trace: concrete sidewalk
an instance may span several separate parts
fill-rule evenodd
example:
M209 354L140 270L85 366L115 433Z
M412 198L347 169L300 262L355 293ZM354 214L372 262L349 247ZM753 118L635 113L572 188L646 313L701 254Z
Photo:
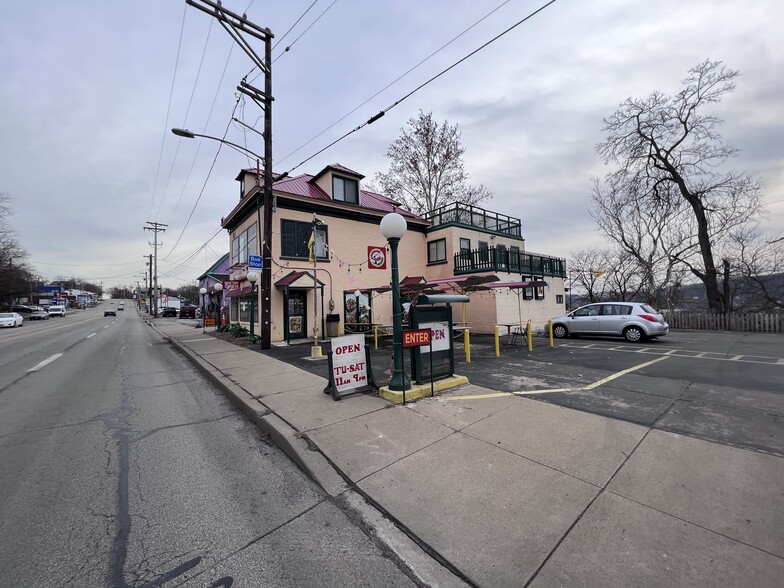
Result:
M784 458L726 446L516 396L471 399L494 391L469 384L435 397L400 406L366 394L336 402L322 392L327 380L260 352L236 346L179 322L146 319L232 397L325 491L351 505L427 584L442 586L781 586L784 575Z

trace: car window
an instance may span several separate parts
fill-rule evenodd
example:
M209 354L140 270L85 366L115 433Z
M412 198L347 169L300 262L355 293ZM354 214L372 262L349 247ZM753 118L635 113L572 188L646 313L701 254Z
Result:
M639 307L645 312L654 314L658 314L658 311L652 307L646 304L643 304Z
M592 316L598 316L600 312L601 305L593 305L585 307L579 309L574 312L573 316L579 317Z
M603 304L602 316L607 316L628 315L631 313L632 307L628 305L616 304Z

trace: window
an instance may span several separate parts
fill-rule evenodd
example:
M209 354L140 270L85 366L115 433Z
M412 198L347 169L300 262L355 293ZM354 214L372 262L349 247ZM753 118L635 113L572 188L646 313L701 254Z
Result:
M601 315L606 316L627 315L631 314L632 307L627 305L613 304L602 304L602 310Z
M281 257L308 259L309 255L308 245L312 231L312 223L283 219L281 221ZM328 234L327 225L323 224L318 224L316 230L316 242L315 247L316 259L320 261L329 261Z
M520 250L518 246L510 246L509 251L509 272L517 272L521 270L520 255Z
M356 291L346 291L344 294L344 318L345 332L364 332L369 331L372 327L372 315L370 299L367 294L361 293L357 296Z
M595 304L578 309L572 314L576 317L580 317L599 316L601 307L601 305Z
M359 193L358 182L355 180L341 177L333 175L333 199L335 200L348 202L354 204L359 204Z
M442 263L446 262L446 240L444 239L428 242L428 264L438 263Z
M470 239L464 238L460 238L459 245L460 243L460 251L461 255L465 255L470 254L471 247L470 243Z
M559 294L557 294L556 297L556 303L558 304L562 304L564 301L564 296Z
M232 265L236 264L247 263L248 259L248 255L256 255L257 251L256 244L256 225L255 223L246 230L234 237L232 241Z
M489 263L489 247L488 242L482 241L478 241L479 257L479 261L485 263Z

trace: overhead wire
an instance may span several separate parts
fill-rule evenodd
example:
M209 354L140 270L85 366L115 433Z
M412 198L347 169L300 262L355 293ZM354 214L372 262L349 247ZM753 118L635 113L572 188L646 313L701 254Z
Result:
M201 134L205 134L212 116L217 99L220 94L220 90L224 79L234 46L232 42L229 50L220 79L217 85L215 94L204 126ZM198 141L196 150L179 196L168 224L171 224L175 214L178 208L188 184L192 172L198 157L202 143Z
M277 161L276 165L281 163L305 147L347 118L352 114L408 75L478 25L511 1L512 0L506 0L489 12L447 42L431 53L405 72L397 77L360 104L348 112L339 119L282 158Z
M168 131L169 119L174 89L177 73L182 42L186 15L187 11L187 4L184 7L178 46L169 97L165 122L163 135L162 136L159 157L151 200L150 204L149 215L153 215L152 214L160 171L165 141Z
M471 57L514 29L527 21L557 1L558 0L550 0L531 13L460 59L437 74L433 76L375 115L371 117L366 121L333 141L329 144L308 157L284 173L289 174L304 164L344 139L383 117L388 112L400 104L420 90L456 67Z
M197 72L184 117L182 127L187 129L187 120L189 113L200 77L214 21L211 18ZM181 142L178 141L161 198L155 217L157 219L165 199L173 170L176 163Z

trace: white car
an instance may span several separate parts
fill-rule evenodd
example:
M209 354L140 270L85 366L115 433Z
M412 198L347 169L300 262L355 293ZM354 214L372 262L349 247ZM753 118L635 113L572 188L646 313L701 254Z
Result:
M53 316L66 317L66 311L65 306L61 305L50 305L48 308L48 312L49 316Z
M15 312L4 312L0 314L0 327L15 327L23 325L23 317L19 314Z
M553 336L557 338L586 335L591 336L613 336L624 337L627 341L635 343L644 341L652 338L667 335L669 327L664 318L658 311L646 304L631 302L604 302L586 305L566 315L558 317L552 319Z

